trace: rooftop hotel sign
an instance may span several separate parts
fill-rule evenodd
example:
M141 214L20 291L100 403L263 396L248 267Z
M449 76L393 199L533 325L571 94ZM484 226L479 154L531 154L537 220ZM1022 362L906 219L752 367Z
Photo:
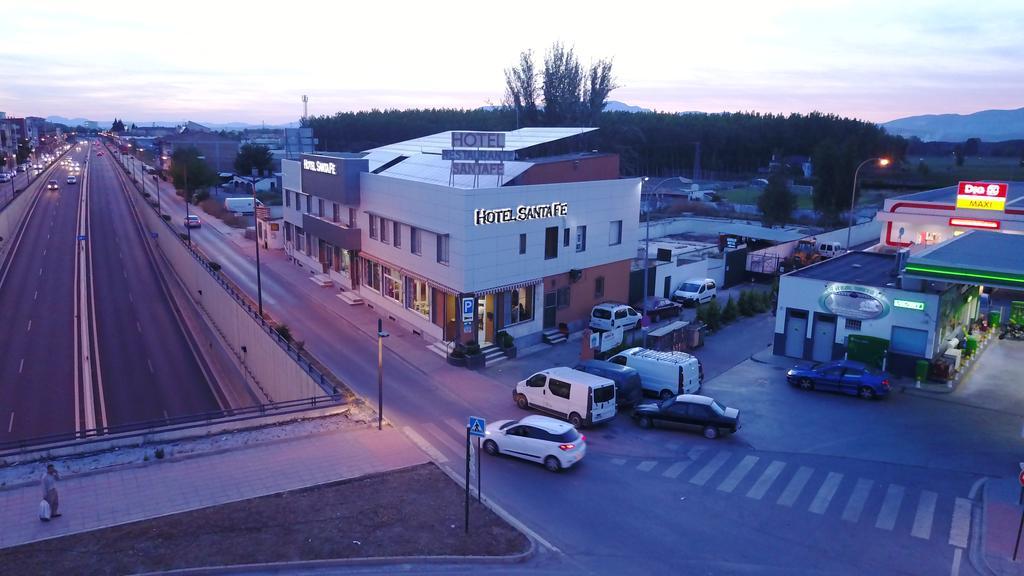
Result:
M333 175L337 175L337 166L335 162L314 160L312 159L303 159L302 162L303 169L320 173Z
M1004 211L1006 202L1008 189L1007 183L965 182L958 182L956 208Z
M524 221L536 219L542 219L566 216L568 212L568 204L564 202L554 202L549 204L531 205L520 205L515 208L487 209L478 209L474 211L474 222L477 226L481 225Z

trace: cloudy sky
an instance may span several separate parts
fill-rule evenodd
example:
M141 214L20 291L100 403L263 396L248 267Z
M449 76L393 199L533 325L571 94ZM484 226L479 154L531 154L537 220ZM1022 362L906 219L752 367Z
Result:
M500 103L504 88L503 69L515 63L521 50L533 50L539 62L554 40L573 46L585 65L598 58L612 58L619 87L611 99L662 111L830 112L879 122L924 113L957 113L1024 107L1024 5L1018 0L847 1L837 0L603 2L516 1L512 2L429 1L353 2L231 2L178 0L174 2L40 1L4 12L0 46L0 110L10 115L62 116L106 120L117 116L131 121L288 122L302 116L301 95L309 95L311 115L376 108L450 107L469 108Z

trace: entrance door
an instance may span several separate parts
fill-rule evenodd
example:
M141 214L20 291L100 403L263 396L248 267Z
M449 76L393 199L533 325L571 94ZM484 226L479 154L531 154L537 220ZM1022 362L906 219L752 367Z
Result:
M830 315L816 314L815 315L812 348L812 359L815 361L823 362L832 360L833 345L835 341L837 325L837 321L836 316Z
M493 300L493 295L488 295L477 298L477 329L477 340L481 345L492 342L493 338L494 328L493 310L488 310L488 306ZM490 317L487 312L491 312Z
M803 358L804 352L804 343L806 338L807 322L807 312L800 310L787 310L785 334L785 357Z
M555 328L556 324L557 297L555 292L544 293L543 327L544 329Z
M663 293L663 298L671 298L672 294L672 280L671 276L667 276L664 280Z

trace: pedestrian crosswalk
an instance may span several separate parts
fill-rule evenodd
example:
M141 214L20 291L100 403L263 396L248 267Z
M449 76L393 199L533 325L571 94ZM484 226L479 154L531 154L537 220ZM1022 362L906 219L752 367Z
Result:
M887 483L838 470L828 470L794 463L732 448L725 450L696 446L681 454L682 445L674 442L669 454L676 454L675 458L634 458L590 452L588 460L601 459L607 465L670 482L682 482L723 495L743 495L748 501L771 502L780 507L809 513L816 516L837 518L848 524L863 524L885 532L902 532L925 542L944 537L948 526L948 544L965 549L969 539L973 502L967 498L943 496L933 490L911 488L897 483ZM464 450L465 424L448 418L444 424L427 423L416 429L405 427L406 434L438 463L448 462L448 455L460 455Z

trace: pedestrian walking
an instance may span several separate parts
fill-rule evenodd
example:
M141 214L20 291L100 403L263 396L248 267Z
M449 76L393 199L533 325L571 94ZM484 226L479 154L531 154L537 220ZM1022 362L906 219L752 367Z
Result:
M60 478L58 473L53 464L48 464L45 472L41 480L43 499L49 504L50 510L50 518L55 518L61 516L58 508L59 504L59 499L57 487L57 482ZM50 519L41 516L41 519L45 521Z

